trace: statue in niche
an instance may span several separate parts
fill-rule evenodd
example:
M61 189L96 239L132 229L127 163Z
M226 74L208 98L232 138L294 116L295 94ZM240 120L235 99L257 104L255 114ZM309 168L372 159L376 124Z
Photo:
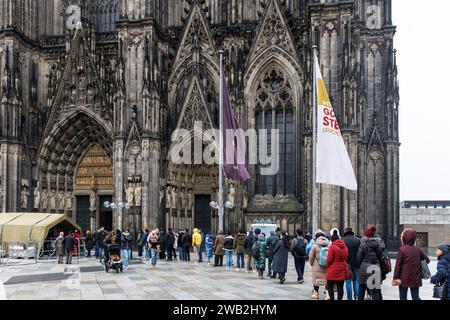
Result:
M135 206L140 207L142 204L142 188L141 183L138 183L134 191L134 194Z
M242 207L243 209L247 209L248 207L248 193L247 188L244 188L243 193L243 200Z
M56 210L56 190L54 189L52 189L49 197L50 203L50 209L52 210Z
M42 201L41 208L44 210L46 210L48 205L48 194L47 189L43 189L42 194Z
M192 190L189 190L187 197L187 208L188 210L192 210L193 208L193 197Z
M171 208L173 209L177 209L178 204L177 200L178 200L177 188L175 187L173 187L171 196L172 194Z
M185 195L182 188L181 190L180 188L179 200L180 198L180 209L184 210L186 206L186 199Z
M30 194L28 190L28 187L24 186L21 192L21 207L24 209L28 208L28 199Z
M59 205L59 209L60 211L64 211L66 206L66 198L65 193L62 189L59 193L58 198Z
M228 201L230 201L233 205L235 202L235 189L234 184L232 181L229 186Z
M68 194L66 197L66 206L67 210L72 210L73 204L73 198L74 198L72 194L72 190L71 192L69 189Z
M214 202L218 202L218 199L216 189L213 189L211 196L211 201Z
M126 199L127 203L131 206L134 206L134 201L135 191L133 187L132 183L129 183L128 187L126 191Z
M96 195L95 191L91 191L90 196L90 210L92 211L96 211L97 207L96 204L97 199L97 195Z
M40 206L41 196L40 191L38 187L35 187L33 195L34 199L34 209L38 210Z
M171 192L171 187L169 186L168 185L165 192L166 200L166 209L170 209L172 206L171 207L172 198L171 194L172 190Z

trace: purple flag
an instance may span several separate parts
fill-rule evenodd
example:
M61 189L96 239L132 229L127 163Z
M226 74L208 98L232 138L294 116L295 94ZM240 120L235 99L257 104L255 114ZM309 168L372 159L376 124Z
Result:
M223 87L222 89L223 103L223 150L224 154L223 158L224 160L223 167L226 177L234 181L247 181L251 178L245 166L246 158L246 148L245 133L241 128L237 119L234 111L231 106L229 93L225 75L224 67L222 66L221 74Z

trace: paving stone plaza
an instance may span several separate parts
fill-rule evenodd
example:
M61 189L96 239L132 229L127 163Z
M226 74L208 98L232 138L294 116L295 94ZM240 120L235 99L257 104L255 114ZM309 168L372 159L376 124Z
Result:
M7 300L156 300L311 300L311 270L306 266L305 283L301 285L297 284L296 274L292 258L290 258L286 284L281 285L274 279L259 280L256 273L236 272L234 269L226 272L225 267L213 267L205 263L187 262L176 261L172 262L158 261L157 270L151 270L149 265L139 260L133 260L128 270L122 274L106 273L98 260L83 258L71 265L58 265L53 260L37 262L16 260L0 265L0 280L4 287ZM392 272L382 287L383 299L388 300L398 300L398 289L390 285L392 278ZM426 280L420 292L422 300L432 300L432 285ZM436 260L431 260L430 269L433 275L436 271ZM321 301L325 296L321 291Z

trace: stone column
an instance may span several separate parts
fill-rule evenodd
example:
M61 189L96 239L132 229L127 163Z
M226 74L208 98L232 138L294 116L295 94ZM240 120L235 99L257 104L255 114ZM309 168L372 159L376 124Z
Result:
M114 201L116 204L124 201L123 197L124 193L124 185L125 181L123 173L124 171L124 140L120 139L114 142L114 153L113 157L114 169ZM115 229L119 228L122 229L124 220L124 209L118 208L113 211L113 228Z

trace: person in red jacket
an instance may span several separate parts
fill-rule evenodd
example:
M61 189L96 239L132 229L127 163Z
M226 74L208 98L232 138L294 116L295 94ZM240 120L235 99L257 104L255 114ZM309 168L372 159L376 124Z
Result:
M343 239L341 239L339 235L339 231L335 229L331 238L332 242L329 248L326 265L327 269L327 289L329 293L330 300L334 300L334 287L337 286L338 296L338 300L343 300L344 292L344 283L346 279L346 271L347 267L346 264L348 257L348 249Z
M401 235L401 238L403 245L398 251L395 269L392 284L394 286L399 286L400 300L407 300L408 287L410 289L412 298L414 300L420 300L419 293L419 289L422 285L422 276L421 261L425 260L428 265L430 263L430 259L423 252L420 248L415 245L416 239L417 238L416 231L412 229L405 229Z

